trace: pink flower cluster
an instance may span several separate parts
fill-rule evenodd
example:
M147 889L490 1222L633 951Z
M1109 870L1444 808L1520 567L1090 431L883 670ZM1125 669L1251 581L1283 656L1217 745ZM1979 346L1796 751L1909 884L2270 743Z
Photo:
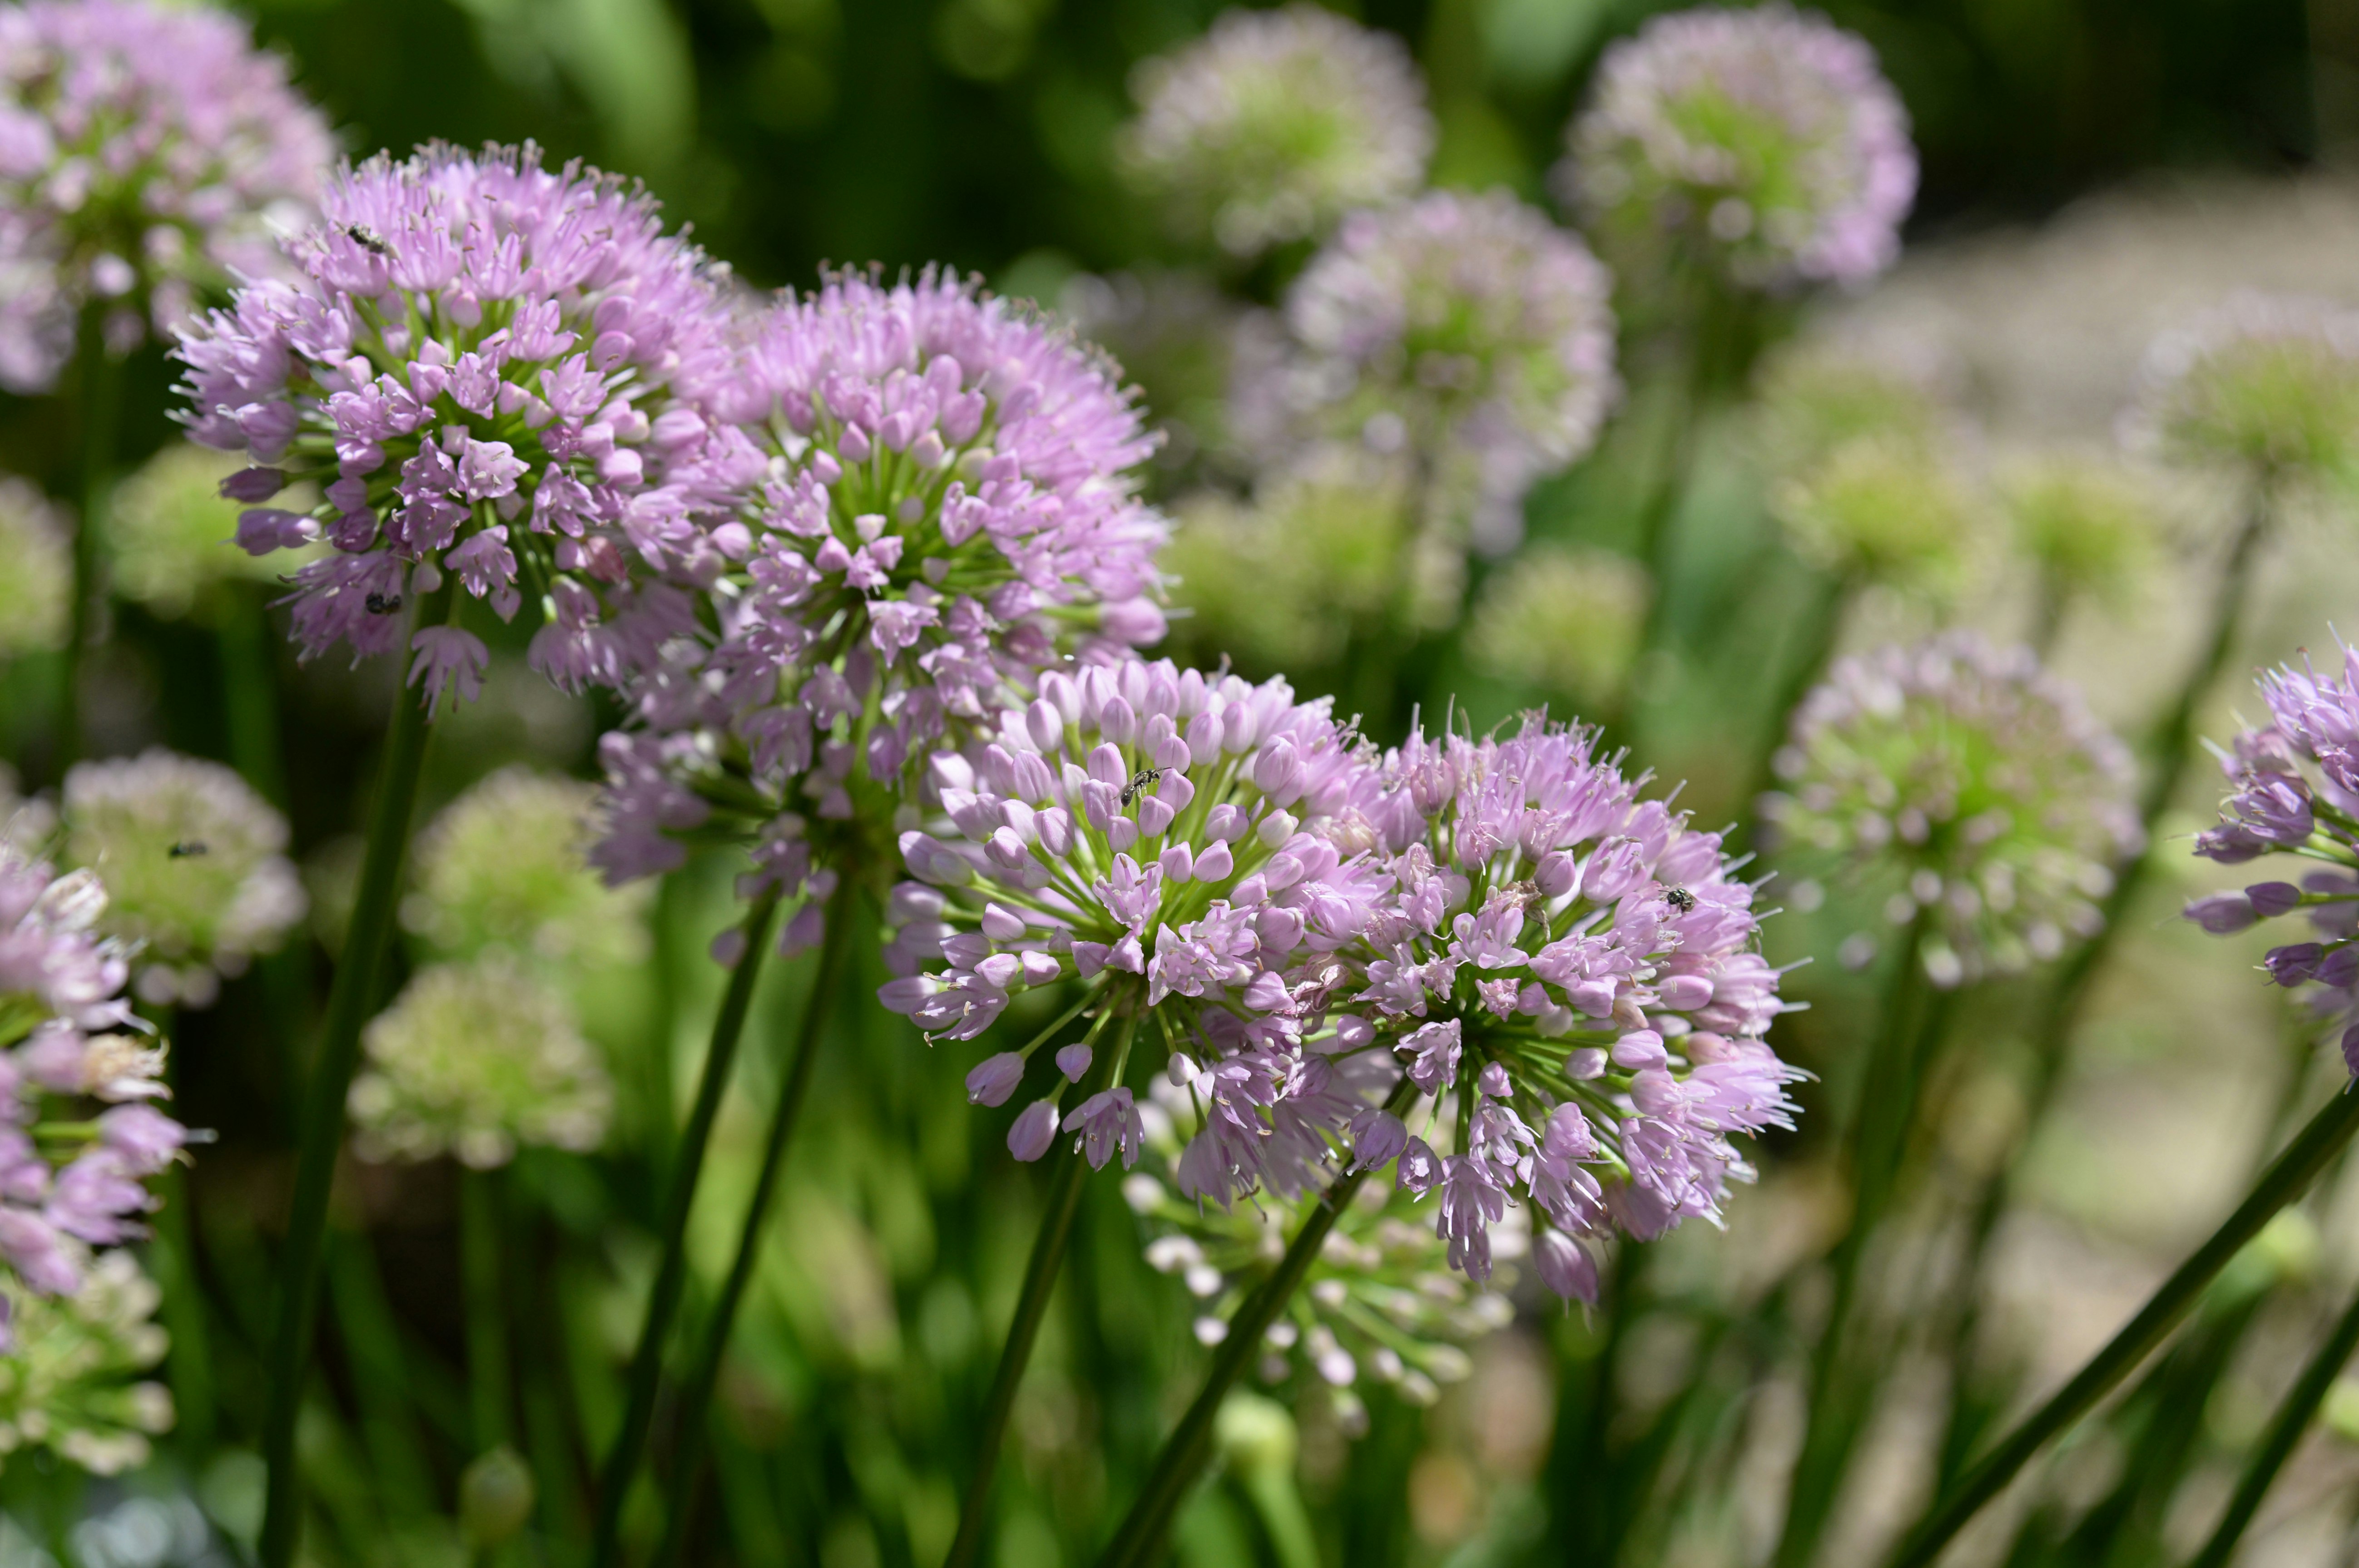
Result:
M187 1141L186 1130L145 1102L167 1093L160 1080L164 1050L140 1042L125 987L130 963L121 946L96 935L107 898L95 875L84 871L61 876L0 843L0 1256L31 1289L56 1295L80 1288L88 1249L119 1244L145 1234L136 1217L155 1206L143 1181L164 1169ZM36 1124L66 1121L56 1108L92 1099L111 1106L97 1116L87 1138L61 1137Z
M1532 718L1506 739L1417 739L1380 759L1287 689L1178 671L1167 663L1044 677L1040 699L1004 715L998 740L972 755L935 758L943 829L906 834L902 851L914 878L894 893L896 979L882 1000L940 1038L980 1037L1024 989L1079 978L1094 1021L1084 1044L1058 1054L1062 1078L1079 1081L1111 1019L1149 1017L1170 1052L1169 1080L1194 1095L1201 1123L1177 1166L1182 1193L1223 1204L1262 1187L1290 1197L1339 1160L1397 1167L1397 1184L1417 1195L1440 1188L1438 1224L1454 1267L1487 1278L1490 1227L1511 1202L1528 1202L1548 1226L1534 1242L1542 1278L1565 1294L1594 1295L1594 1264L1574 1239L1618 1228L1650 1238L1692 1215L1717 1219L1727 1184L1750 1173L1729 1135L1788 1124L1795 1072L1761 1040L1780 1004L1778 974L1756 952L1752 887L1735 878L1718 835L1699 832L1592 753L1591 733ZM1096 1162L1136 1149L1136 1118L1118 1065L1096 1094L1061 1119ZM971 1099L996 1107L1012 1096L1056 1025L1027 1046L990 1056L967 1079ZM1021 1159L1045 1153L1059 1129L1060 1083L1016 1120L1009 1145ZM1408 1123L1419 1100L1432 1102L1422 1136Z
M106 346L118 354L137 346L150 330L168 335L189 315L200 296L277 269L272 228L308 222L336 150L324 120L288 82L284 61L255 49L244 20L207 6L146 4L139 0L31 0L0 8L0 384L18 393L46 391L73 351L77 314L93 304L103 309Z
M403 638L406 600L436 590L448 574L506 619L532 593L548 622L532 645L533 665L566 689L622 681L691 612L668 583L709 583L749 542L742 531L715 526L761 470L760 456L739 430L700 411L678 388L710 383L729 362L729 295L697 251L662 229L651 198L579 164L551 171L530 145L471 154L438 145L398 162L381 155L338 176L322 201L326 221L288 247L297 282L255 281L183 337L190 431L201 443L248 453L255 465L223 482L224 494L253 504L239 520L238 542L256 556L326 539L332 551L293 573L294 634L309 657L343 643L358 655L394 652ZM468 696L489 656L479 639L454 625L420 628L412 678ZM294 480L315 481L327 501L309 514L261 505Z

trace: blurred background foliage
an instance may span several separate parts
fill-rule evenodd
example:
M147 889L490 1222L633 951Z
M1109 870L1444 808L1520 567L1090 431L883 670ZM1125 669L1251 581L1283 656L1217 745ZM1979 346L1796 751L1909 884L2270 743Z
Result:
M751 284L809 285L821 263L954 264L1122 337L1123 295L1195 258L1117 180L1110 155L1136 62L1201 33L1219 6L1175 0L268 0L245 7L359 154L428 140L524 140L636 174ZM2359 202L2337 175L2359 129L2359 11L2322 0L1897 0L1824 7L1871 41L1908 108L1924 169L1906 265L1873 296L1823 311L1816 331L1927 345L1937 400L1974 426L1939 443L1977 467L2027 442L2106 444L2147 335L2242 281L2359 294ZM730 920L729 865L699 860L656 896L645 956L566 979L580 1024L623 1087L608 1152L588 1159L528 1148L488 1184L518 1398L501 1416L527 1457L530 1486L481 1466L459 1241L466 1173L450 1162L352 1166L339 1198L324 1375L303 1439L320 1561L367 1564L572 1562L647 1274L657 1173L722 982L705 946ZM1332 1404L1238 1405L1222 1432L1225 1472L1180 1520L1175 1552L1188 1564L1578 1562L1585 1511L1630 1563L1757 1561L1764 1463L1799 1442L1798 1390L1713 1303L1752 1299L1839 1223L1823 1152L1875 996L1845 965L1821 961L1780 1048L1828 1081L1733 1237L1680 1233L1651 1267L1660 1313L1621 1351L1614 1468L1566 1474L1601 1329L1535 1303L1432 1410L1376 1391L1355 1439ZM966 1447L1037 1215L1035 1184L906 1023L864 1007L841 1011L724 1382L695 1562L934 1565L953 1529ZM231 762L289 813L315 903L314 931L177 1022L186 1119L223 1134L189 1177L205 1315L173 1326L179 1424L151 1465L91 1488L46 1454L0 1465L0 1565L63 1558L98 1568L223 1562L255 1526L266 1247L288 1183L287 1065L276 1042L305 1035L353 857L349 835L389 698L387 670L295 665L252 582L195 600L123 590L94 678L93 751L128 754L151 742ZM1668 615L1680 659L1637 674L1651 763L1708 822L1743 813L1793 657L1776 634L1816 592L1810 568L1771 546L1787 505L1758 476L1782 436L1748 415L1720 419L1696 454L1669 600L1626 577L1655 432L1659 367L1638 356L1628 408L1594 460L1533 492L1516 568L1470 560L1458 608L1440 612L1364 710L1381 740L1448 694L1480 725L1542 699L1585 711L1619 686L1634 627L1590 647L1534 648L1550 582L1585 596L1584 626ZM2324 1062L2227 952L2166 916L2201 879L2176 865L2124 925L2130 937L2093 1007L2064 1119L2030 1151L2016 1187L2025 1209L1986 1283L1994 1401L2075 1365L2245 1181L2255 1148ZM2337 1189L2238 1263L2173 1361L2063 1454L2024 1529L1976 1548L2027 1563L2159 1563L2182 1553L2326 1312L2320 1244L2349 1273L2354 1195ZM1191 1303L1141 1258L1139 1223L1110 1182L1090 1186L1067 1283L1018 1407L996 1561L1085 1562L1192 1380ZM1358 9L1416 50L1440 126L1432 183L1542 195L1565 122L1600 51L1657 8L1627 0L1396 0ZM2163 538L2114 603L2055 631L2024 574L1963 571L1944 610L1897 591L1864 598L1845 645L1950 619L2054 641L2109 721L2144 724L2184 663L2216 500L2183 484L2140 508ZM2035 987L1984 987L1963 1003L1925 1160L1962 1193L2000 1163L2024 1120ZM585 776L609 711L560 698L523 672L516 628L484 696L437 732L426 810L509 763ZM1174 438L1162 499L1241 506L1218 431L1224 351L1185 313L1121 351ZM1211 538L1180 651L1349 692L1358 643L1310 622L1256 631L1253 557ZM724 1271L785 1039L809 964L773 968L694 1224L701 1291ZM2328 520L2273 555L2235 671L2316 639L2358 585ZM2259 1562L2339 1562L2359 1459L2345 1448L2295 1473L2309 1505ZM1823 1560L1861 1562L1922 1503L1923 1474L1869 1454ZM72 457L55 403L0 397L0 466L65 492ZM38 654L7 667L0 729L28 784L54 784L42 703L55 678ZM2035 555L2058 507L2120 507L2013 470L1956 504L2004 507ZM1774 956L1834 955L1866 925L1841 891L1772 925ZM168 367L152 350L130 366L131 457L166 445ZM1877 1430L1919 1454L1940 1403L1906 1380ZM226 666L266 660L280 697L275 716L235 712ZM1270 304L1299 254L1230 272L1234 294ZM1345 607L1356 563L1306 480L1288 513L1335 536ZM2208 819L2209 776L2190 781L2166 833ZM1902 466L1853 477L1917 493L1948 481ZM2224 734L2240 675L2206 700L2198 733ZM2359 1435L2359 1389L2329 1400L2329 1425ZM1886 1242L1886 1272L1907 1277L1914 1230ZM451 957L419 935L411 963Z

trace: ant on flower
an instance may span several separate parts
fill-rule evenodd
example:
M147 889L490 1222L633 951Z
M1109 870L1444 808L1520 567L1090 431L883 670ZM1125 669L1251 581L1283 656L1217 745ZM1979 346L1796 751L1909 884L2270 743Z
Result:
M1140 794L1158 783L1165 770L1154 767L1141 768L1133 777L1121 794L1120 802L1124 807L1131 806Z

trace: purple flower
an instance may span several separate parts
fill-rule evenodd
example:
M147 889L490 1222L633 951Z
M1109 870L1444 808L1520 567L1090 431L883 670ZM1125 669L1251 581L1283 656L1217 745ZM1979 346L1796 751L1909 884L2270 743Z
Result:
M2237 893L2219 893L2190 903L2186 914L2214 933L2232 932L2300 910L2322 940L2281 945L2268 953L2265 964L2273 981L2288 989L2314 982L2321 989L2311 994L2319 1012L2346 1015L2359 1000L2350 994L2359 979L2359 831L2349 826L2359 806L2359 651L2344 649L2341 677L2321 674L2306 661L2265 673L2258 683L2271 722L2239 735L2221 763L2232 787L2222 806L2223 821L2197 838L2196 853L2215 860L2239 864L2272 851L2299 851L2309 867L2324 859L2341 870L2306 869L2300 883L2263 881Z
M335 150L321 116L288 85L285 62L254 48L245 22L219 9L113 0L33 0L0 9L0 384L18 393L46 391L73 350L77 313L105 301L105 346L118 355L140 344L149 330L169 335L198 301L238 280L280 273L270 233L310 216Z
M125 950L98 934L107 903L103 889L89 871L60 876L0 842L0 1256L31 1289L49 1293L70 1292L82 1283L82 1253L60 1237L93 1247L111 1246L143 1234L136 1218L154 1206L142 1179L160 1170L187 1141L183 1128L139 1101L161 1094L164 1050L126 1031L137 1027L122 990L129 973ZM67 1120L71 1103L87 1097L115 1104L98 1117L95 1139L58 1164L30 1133L36 1122Z
M1698 832L1596 756L1593 732L1531 717L1495 738L1417 736L1357 778L1331 833L1368 844L1386 891L1351 942L1311 965L1340 963L1346 974L1321 990L1352 1011L1325 1027L1370 1032L1392 1047L1420 1094L1466 1104L1462 1146L1434 1150L1435 1125L1405 1141L1396 1181L1412 1194L1444 1188L1437 1226L1453 1265L1481 1280L1491 1267L1491 1230L1510 1203L1530 1202L1558 1232L1596 1236L1614 1225L1655 1235L1690 1215L1718 1218L1727 1182L1748 1174L1730 1136L1788 1124L1795 1107L1784 1091L1799 1076L1760 1038L1780 1010L1777 974L1755 952L1754 888L1735 879L1718 835ZM1361 1118L1353 1130L1390 1133L1381 1121ZM1571 1271L1573 1260L1559 1252L1544 1266ZM1304 1035L1315 1049L1322 1036L1315 1021Z
M1054 1101L1045 1099L1032 1102L1018 1117L1011 1127L1007 1139L1008 1149L1018 1162L1031 1162L1041 1158L1052 1145L1058 1128L1058 1108Z
M1858 287L1888 267L1899 254L1898 229L1913 200L1919 170L1905 110L1865 41L1817 16L1775 3L1747 9L1701 7L1655 17L1604 54L1584 108L1567 129L1568 155L1550 177L1560 198L1584 211L1627 274L1641 280L1680 260L1701 260L1744 288L1780 290L1820 281Z
M1181 1163L1183 1186L1220 1204L1266 1184L1289 1195L1332 1160L1327 1138L1365 1105L1348 1075L1302 1048L1303 1019L1322 1012L1329 981L1318 960L1351 937L1381 891L1332 831L1368 763L1322 701L1299 704L1286 685L1204 676L1161 661L1048 673L1033 702L1002 710L993 738L965 754L937 753L929 771L939 815L900 839L911 881L892 893L887 961L907 978L886 986L880 1000L935 1035L961 1041L982 1036L1025 989L1078 979L1094 992L1090 1012L1100 1021L1155 1008L1179 1047L1166 1073L1203 1102L1204 1124Z
M1426 497L1445 514L1410 521L1439 525L1495 553L1513 546L1520 535L1522 498L1533 482L1588 452L1618 394L1610 277L1580 240L1502 190L1480 196L1437 190L1397 207L1353 213L1291 288L1285 311L1292 345L1272 366L1245 377L1237 421L1251 440L1296 444L1306 435L1344 439L1383 452L1410 445L1432 472Z
M1595 1304L1598 1298L1598 1276L1594 1261L1573 1238L1555 1228L1543 1228L1532 1238L1533 1262L1543 1284L1561 1298Z
M965 1081L970 1103L995 1108L1005 1103L1021 1081L1025 1065L1023 1056L1008 1051L990 1057L970 1071ZM909 981L895 981L891 985L908 985Z
M695 249L663 231L649 197L579 164L551 171L530 145L473 155L438 145L400 162L380 156L338 175L321 201L325 221L286 247L297 280L252 282L182 335L187 422L195 439L321 487L326 499L305 527L255 527L249 546L279 546L323 535L334 551L292 573L295 634L307 659L341 643L364 655L401 646L405 604L455 574L462 588L509 617L533 585L549 625L534 640L533 662L560 685L618 684L694 618L677 584L709 583L741 541L722 524L763 469L761 455L740 432L690 406L679 389L711 384L730 362L727 297ZM446 654L419 660L416 677L450 677L459 665Z
M1132 1090L1126 1087L1117 1087L1093 1095L1064 1118L1063 1130L1077 1133L1076 1148L1083 1148L1093 1167L1102 1169L1117 1150L1125 1170L1136 1164L1144 1132L1142 1120L1134 1102Z
M1123 169L1144 191L1163 200L1177 228L1208 235L1233 256L1251 257L1276 244L1313 237L1352 209L1389 206L1417 189L1434 144L1434 126L1416 68L1397 40L1314 5L1298 4L1278 11L1223 11L1207 35L1179 51L1143 62L1132 80L1141 111L1118 145Z

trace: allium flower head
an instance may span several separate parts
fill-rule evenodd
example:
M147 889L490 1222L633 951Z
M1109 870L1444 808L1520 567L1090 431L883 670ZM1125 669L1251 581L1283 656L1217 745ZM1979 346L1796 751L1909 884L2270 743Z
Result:
M397 651L408 619L400 609L451 577L506 619L533 593L547 623L533 643L533 665L563 687L619 680L687 611L679 597L649 578L707 581L747 539L707 526L761 466L745 438L687 403L675 389L716 377L728 357L726 292L696 250L662 229L650 197L574 163L552 171L530 145L472 154L437 145L399 162L381 155L339 174L322 200L325 222L288 246L298 282L254 282L182 336L189 427L201 443L248 454L255 466L226 480L223 493L250 504L238 522L238 542L257 557L325 539L333 552L292 572L295 636L309 658L343 643L356 656ZM468 694L489 656L479 640L453 625L418 630L412 679ZM326 502L309 514L264 504L291 480L316 481ZM599 591L633 613L609 623Z
M0 474L0 560L6 561L6 570L0 572L0 661L28 653L53 651L63 646L69 634L72 598L70 520L30 482Z
M291 230L308 219L336 151L324 121L288 84L284 62L254 48L245 22L210 5L168 5L136 0L31 0L0 8L0 384L18 393L46 390L73 350L77 312L105 305L107 345L118 354L138 345L149 327L168 335L203 295L273 270L273 230Z
M2326 301L2242 291L2185 328L2156 341L2140 371L2136 402L2123 422L2128 441L2175 463L2234 470L2262 483L2350 482L2359 478L2359 311Z
M218 608L221 585L238 582L272 583L327 551L323 544L259 557L238 548L235 539L240 505L221 494L221 485L241 465L238 459L185 441L167 447L116 488L104 514L111 589L162 619L172 620ZM286 510L303 511L317 504L318 495L307 486L276 499Z
M466 958L490 947L582 972L643 961L648 945L644 921L647 888L608 889L585 860L596 794L594 786L517 766L501 769L473 785L441 812L419 837L414 892L403 904L403 921L442 956Z
M1779 289L1818 282L1861 286L1889 266L1899 252L1898 228L1912 202L1919 172L1905 111L1866 42L1812 14L1775 3L1745 10L1709 6L1659 16L1605 52L1587 105L1567 129L1569 154L1550 177L1560 198L1582 211L1624 274L1640 279L1677 257L1702 261L1744 288Z
M1832 856L1888 893L1891 922L1929 921L1922 956L1929 977L1945 987L1990 972L2011 972L2060 954L2069 940L2093 934L2118 867L2143 846L2129 752L2087 713L2075 691L2041 669L2027 649L1999 649L1960 633L1842 660L1793 714L1789 741L1775 760L1783 792L1765 797L1761 809L1779 848L1799 857Z
M128 1251L113 1251L96 1259L71 1293L45 1297L14 1281L0 1284L14 1342L12 1353L0 1359L0 1455L28 1447L47 1447L88 1472L107 1476L144 1465L151 1454L150 1438L170 1430L176 1414L168 1387L140 1376L158 1367L168 1348L167 1332L153 1321L162 1295Z
M371 1022L363 1036L366 1063L352 1086L349 1101L359 1152L369 1160L422 1161L447 1154L477 1170L505 1165L522 1144L587 1152L602 1143L614 1108L611 1079L594 1047L582 1036L568 1003L508 954L495 951L468 962L430 965L418 973L388 1010Z
M1442 1386L1463 1379L1473 1368L1463 1346L1507 1325L1515 1313L1506 1292L1516 1278L1512 1265L1496 1270L1487 1290L1471 1290L1447 1269L1445 1242L1419 1219L1413 1198L1386 1182L1370 1181L1343 1210L1303 1282L1266 1334L1260 1379L1324 1395L1348 1433L1365 1431L1366 1411L1356 1390L1367 1381L1389 1386L1409 1404L1430 1405ZM1193 1326L1201 1341L1219 1343L1238 1303L1266 1280L1318 1197L1216 1207L1190 1201L1142 1170L1125 1180L1124 1196L1147 1227L1146 1260L1157 1271L1174 1276L1202 1305ZM1158 1081L1147 1111L1150 1141L1175 1168L1183 1131L1193 1129L1197 1116L1185 1093ZM1505 1229L1497 1236L1499 1258L1517 1256L1521 1233Z
M1028 694L1034 674L1076 648L1098 657L1158 640L1165 630L1154 559L1167 525L1136 498L1137 470L1154 445L1113 363L1047 320L949 272L931 270L893 285L855 271L833 275L815 295L784 298L753 328L750 344L705 394L724 416L756 431L769 453L768 472L732 543L744 562L724 579L718 644L655 671L637 690L641 730L607 741L612 832L597 856L610 874L632 875L674 863L681 850L663 835L705 818L695 787L723 771L738 775L720 794L742 801L747 784L776 807L837 824L888 816L914 766L954 726L976 733L1005 702ZM798 816L770 834L806 847L770 860L780 865L810 853ZM800 873L778 874L789 892Z
M1857 583L1882 583L1943 594L1961 579L1978 531L1976 509L1940 452L1908 440L1865 438L1842 444L1819 462L1772 484L1767 507L1797 553L1832 576Z
M1462 545L1417 525L1410 461L1333 442L1321 442L1260 476L1247 503L1209 487L1179 504L1177 530L1162 561L1179 585L1175 595L1189 612L1173 633L1210 665L1225 656L1249 671L1331 665L1345 653L1352 635L1375 622L1410 631L1445 631L1458 617L1465 576Z
M88 870L58 876L50 867L0 843L0 1258L28 1290L50 1296L78 1291L84 1281L89 1249L112 1247L146 1234L136 1218L155 1206L143 1181L164 1169L186 1141L185 1130L144 1102L163 1095L164 1050L137 1034L129 1000L121 995L130 967L121 945L101 934L107 893ZM87 1136L36 1137L37 1126L72 1121L87 1126ZM111 1106L90 1121L86 1108L94 1100Z
M1520 553L1509 568L1491 573L1472 611L1465 649L1473 666L1494 676L1591 706L1610 702L1623 686L1636 654L1654 587L1645 568L1627 556L1605 550L1537 545Z
M1031 704L1004 712L996 739L967 757L940 753L932 763L944 820L937 832L909 831L901 845L913 881L894 890L887 959L899 973L880 998L936 1037L967 1042L983 1035L1019 991L1077 979L1088 989L1094 1048L1114 1022L1147 1016L1171 1082L1198 1095L1207 1120L1180 1163L1184 1189L1221 1203L1263 1185L1286 1196L1302 1191L1369 1084L1386 1087L1397 1072L1375 1052L1342 1059L1300 1050L1301 988L1281 983L1274 969L1331 949L1355 930L1375 891L1344 849L1324 835L1366 763L1322 700L1298 704L1287 685L1205 676L1162 661L1046 675ZM1065 1117L1063 1130L1085 1134L1093 1164L1137 1157L1136 1108L1116 1064L1108 1088ZM1043 1039L985 1061L968 1080L972 1098L995 1107L1008 1098ZM1062 1082L1016 1127L1018 1157L1036 1158L1047 1149Z
M203 1007L218 993L218 977L240 975L253 955L273 951L308 910L301 879L286 854L289 832L285 819L231 768L153 748L136 758L76 764L67 775L62 794L63 852L70 863L92 869L105 882L109 903L101 928L136 948L138 994L150 1001Z
M2273 852L2302 857L2283 868L2286 878L2195 900L2184 914L2215 934L2240 931L2258 922L2301 911L2310 924L2314 939L2281 945L2268 952L2265 967L2273 981L2288 989L2303 987L2319 1014L2351 1020L2359 1005L2359 829L2351 826L2359 814L2359 652L2345 648L2341 678L2318 673L2307 660L2266 673L2258 683L2270 719L2240 734L2221 762L2231 786L2218 826L2197 835L2196 854L2224 864L2244 864ZM2354 1075L2359 1075L2359 1025L2343 1034L2343 1054Z
M1444 492L1453 482L1472 489L1474 537L1494 549L1511 546L1520 532L1520 499L1536 478L1567 466L1590 449L1618 392L1609 276L1580 241L1503 190L1480 196L1438 190L1392 209L1354 213L1291 288L1286 319L1300 351L1283 397L1310 404L1308 415L1334 433L1356 437L1378 451L1406 449L1426 455Z
M1180 229L1211 236L1222 249L1241 258L1321 233L1353 208L1385 206L1410 195L1420 183L1436 138L1421 80L1400 42L1312 5L1298 4L1278 11L1226 10L1203 39L1139 65L1131 84L1142 112L1125 129L1117 150L1123 172L1143 191L1163 202Z
M1764 470L1775 479L1788 479L1810 471L1854 442L1869 441L1933 449L1942 445L1952 419L1943 406L1940 384L1951 378L1951 366L1909 361L1917 357L1864 352L1846 344L1807 339L1767 355L1755 377L1748 443Z
M2115 462L2077 455L2058 455L2016 465L2002 474L1995 488L2019 552L2036 566L2050 590L2060 595L2089 595L2119 600L2154 559L2165 514L2162 497L2136 471Z
M1761 1038L1779 1011L1779 976L1755 950L1754 888L1736 879L1717 834L1700 832L1593 753L1594 733L1530 716L1499 737L1413 737L1363 781L1343 819L1375 839L1389 893L1357 937L1334 955L1345 973L1321 989L1333 1039L1392 1052L1430 1108L1416 1137L1390 1113L1374 1114L1353 1130L1358 1158L1372 1164L1398 1156L1396 1184L1431 1205L1451 1265L1480 1281L1491 1275L1492 1231L1513 1205L1530 1204L1535 1261L1551 1289L1594 1298L1595 1267L1577 1239L1620 1230L1652 1238L1693 1215L1718 1220L1727 1183L1751 1174L1729 1135L1787 1124L1794 1108L1784 1087L1799 1076Z

